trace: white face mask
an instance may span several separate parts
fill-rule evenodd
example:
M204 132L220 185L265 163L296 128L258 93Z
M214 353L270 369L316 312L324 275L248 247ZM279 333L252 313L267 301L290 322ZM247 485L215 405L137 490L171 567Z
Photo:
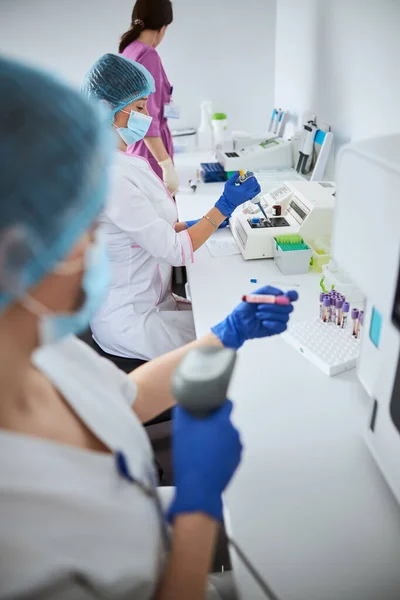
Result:
M102 241L97 238L95 243L88 248L85 253L85 270L82 282L82 286L85 296L82 306L75 313L53 313L37 300L28 295L21 300L21 304L31 313L39 317L39 338L41 346L55 343L68 335L82 333L89 325L92 318L100 307L106 295L109 281L109 268L106 247ZM58 276L69 275L78 272L82 267L81 262L77 267L75 261L70 263L64 263L55 272Z

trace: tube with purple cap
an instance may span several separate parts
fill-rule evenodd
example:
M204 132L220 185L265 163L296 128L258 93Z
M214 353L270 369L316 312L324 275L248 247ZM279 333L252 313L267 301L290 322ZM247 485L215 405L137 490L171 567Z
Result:
M359 311L355 308L353 308L351 312L351 317L353 321L353 330L352 335L357 338L358 327L358 323Z
M341 327L342 322L343 308L344 303L343 299L340 297L336 299L336 322L337 326Z
M320 309L319 311L320 319L323 320L324 309L323 302L325 296L326 295L322 292L319 297L319 303Z
M332 323L336 323L337 314L336 307L336 298L337 298L336 294L333 294L331 298L331 318L330 320Z
M329 295L325 295L324 299L323 300L323 321L324 323L328 322L330 308L331 304L331 300Z
M361 328L363 324L363 318L364 314L363 311L360 311L358 317L358 318L356 321L356 330L354 336L358 340L361 334Z
M342 323L341 325L342 329L345 329L347 325L348 315L350 309L350 305L348 302L344 302L342 312Z

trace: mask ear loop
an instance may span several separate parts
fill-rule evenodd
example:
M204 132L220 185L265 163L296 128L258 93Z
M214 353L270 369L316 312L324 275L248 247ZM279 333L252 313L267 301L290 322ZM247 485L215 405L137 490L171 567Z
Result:
M27 289L23 283L23 273L33 256L32 248L27 240L31 237L23 227L19 226L14 226L3 233L0 237L0 290L13 299L30 312L39 317L53 312L39 301L28 294ZM74 275L85 270L85 259L83 257L60 263L53 268L49 273L60 276Z
M19 299L20 305L24 308L30 313L37 317L41 317L52 313L52 311L39 301L33 297L29 295L25 295L24 297Z
M25 228L17 225L9 229L2 234L0 238L0 290L9 295L10 299L18 302L27 310L37 316L41 316L49 312L47 308L34 298L27 296L27 291L23 283L23 272L33 255L32 250L27 240L30 237Z
M85 257L80 257L82 258L73 259L63 262L59 263L49 274L53 275L64 276L74 275L85 270Z
M0 234L0 290L12 298L19 299L25 292L23 281L23 273L29 263L34 257L32 246L28 240L31 237L24 227L17 225L8 229Z

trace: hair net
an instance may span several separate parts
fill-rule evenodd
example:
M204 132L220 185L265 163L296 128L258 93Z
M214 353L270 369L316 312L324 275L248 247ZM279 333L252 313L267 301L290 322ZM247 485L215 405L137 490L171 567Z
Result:
M11 302L25 294L27 289L37 283L61 261L65 258L79 238L91 225L103 207L106 191L106 173L113 146L112 135L108 124L97 108L89 103L78 93L46 74L16 62L0 58L0 312Z
M155 91L155 87L154 78L145 67L137 63L119 55L108 53L99 58L86 75L81 91L85 96L106 102L111 111L113 116L119 111L132 102L143 97L147 96Z

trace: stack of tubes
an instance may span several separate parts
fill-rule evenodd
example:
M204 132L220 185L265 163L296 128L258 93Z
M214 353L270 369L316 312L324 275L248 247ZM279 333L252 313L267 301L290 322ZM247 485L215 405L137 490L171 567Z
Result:
M349 314L350 313L353 325L352 331L352 335L355 339L359 339L363 322L363 311L354 308L350 311L350 303L346 301L346 297L335 290L332 290L327 293L321 293L319 297L320 313L320 318L324 323L333 324L343 329L347 329Z

